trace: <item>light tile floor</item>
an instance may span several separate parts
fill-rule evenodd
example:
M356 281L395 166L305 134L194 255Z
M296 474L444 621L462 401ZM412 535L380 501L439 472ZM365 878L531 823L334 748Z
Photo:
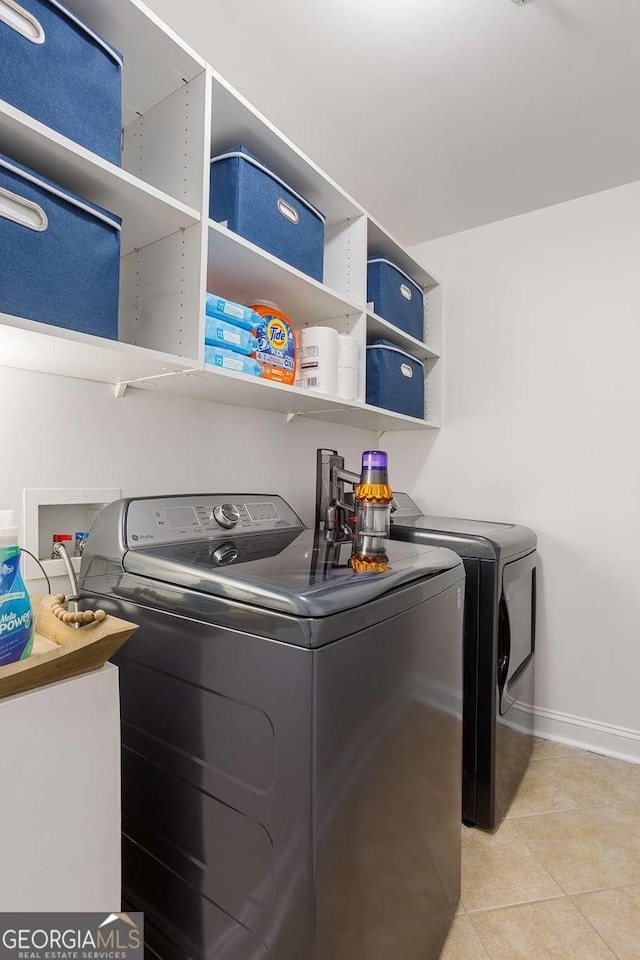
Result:
M441 956L445 960L640 960L640 767L541 740L536 741L531 764L506 820L494 834L463 827L462 904Z

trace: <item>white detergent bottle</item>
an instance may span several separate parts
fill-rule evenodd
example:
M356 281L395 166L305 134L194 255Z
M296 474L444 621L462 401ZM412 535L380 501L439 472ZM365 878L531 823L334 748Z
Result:
M30 655L33 642L33 613L29 597L20 572L20 549L17 543L17 530L14 511L8 510L0 510L0 666L24 659Z

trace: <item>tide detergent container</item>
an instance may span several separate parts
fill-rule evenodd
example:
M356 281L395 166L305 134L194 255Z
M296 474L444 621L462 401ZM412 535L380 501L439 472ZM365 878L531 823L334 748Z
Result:
M258 341L258 347L253 355L262 367L262 378L293 385L295 381L296 357L296 345L294 328L289 318L271 301L256 301L249 306L261 317L258 325L253 332Z
M14 511L8 510L0 510L0 666L27 658L31 653L33 641L33 613L29 597L20 572L20 549L17 543L17 530Z

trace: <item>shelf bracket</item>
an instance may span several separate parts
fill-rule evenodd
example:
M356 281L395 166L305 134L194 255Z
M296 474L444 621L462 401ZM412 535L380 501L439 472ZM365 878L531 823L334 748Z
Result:
M384 430L378 430L376 434L378 445L386 433L388 431Z
M323 407L316 410L310 410L290 412L286 414L286 422L289 423L296 417L309 417L318 414L326 413L330 408ZM337 409L347 411L350 409L349 407L340 407Z
M121 398L125 396L128 386L134 386L138 384L159 380L164 378L183 375L197 372L201 372L199 368L189 368L181 371L169 371L154 375L124 381L120 381L113 384L113 389L115 398Z

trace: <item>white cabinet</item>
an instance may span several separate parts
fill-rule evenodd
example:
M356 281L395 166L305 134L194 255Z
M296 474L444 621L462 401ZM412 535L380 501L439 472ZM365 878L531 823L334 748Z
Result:
M0 700L0 846L3 855L0 876L0 901L3 911L30 912L118 911L120 907L120 717L117 667L107 664L99 670Z
M120 397L128 386L200 397L216 402L270 410L378 430L427 428L440 426L441 289L436 282L363 208L303 154L232 87L137 0L65 0L74 13L124 53L122 167L116 167L0 100L0 141L6 154L123 217L119 339L115 342L0 313L0 364L111 383ZM297 327L326 323L354 336L360 344L361 367L358 400L346 401L209 367L204 362L204 297L207 290L243 302L260 299L275 300ZM326 215L324 283L317 282L209 219L209 158L241 142ZM387 338L426 362L426 420L416 420L365 404L365 349L368 338ZM368 249L384 253L426 288L425 337L422 342L406 335L366 308L366 261Z

